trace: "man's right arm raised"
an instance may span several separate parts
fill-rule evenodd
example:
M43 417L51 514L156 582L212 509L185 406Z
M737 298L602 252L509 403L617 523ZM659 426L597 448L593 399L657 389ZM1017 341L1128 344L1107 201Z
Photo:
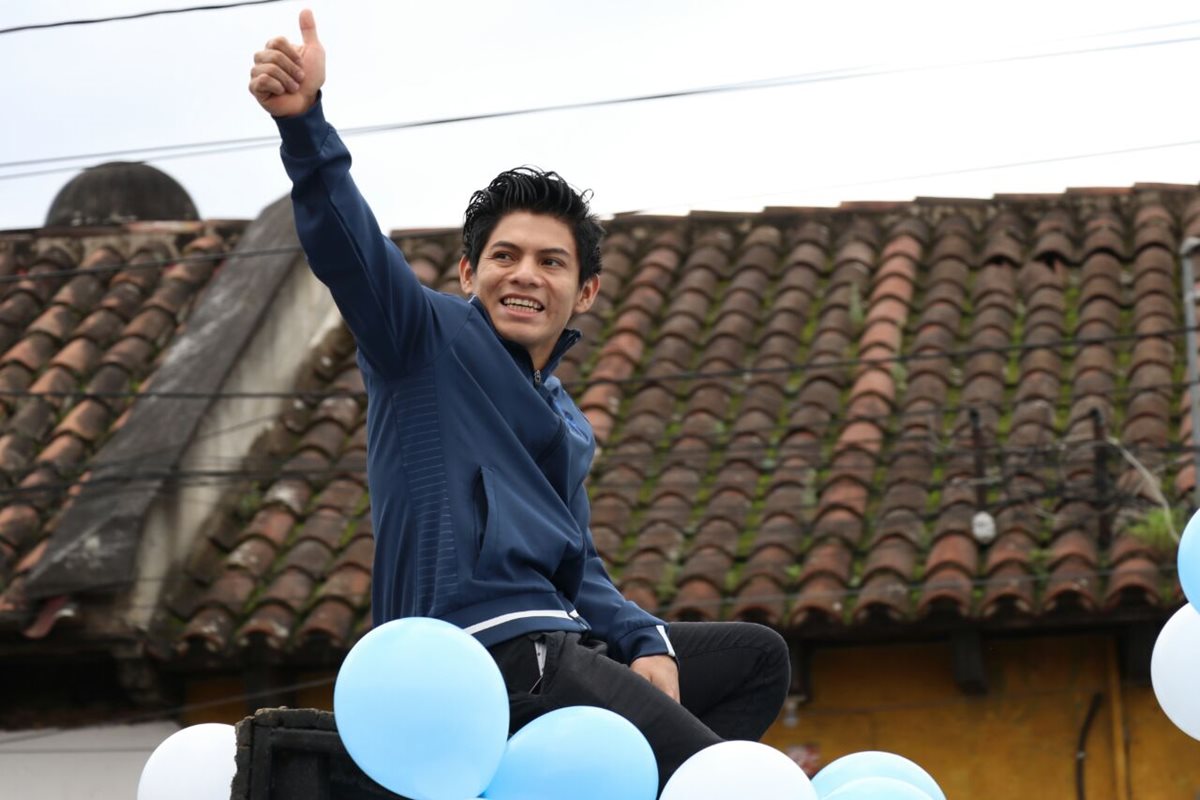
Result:
M334 129L325 121L319 94L325 78L325 52L319 41L311 11L305 10L299 18L303 44L295 45L282 36L271 40L255 57L249 89L258 101L275 119L281 135L283 163L293 183L292 198L298 235L314 274L328 286L364 357L378 374L395 374L424 359L430 340L431 312L427 296L397 247L384 235L349 174L351 155Z

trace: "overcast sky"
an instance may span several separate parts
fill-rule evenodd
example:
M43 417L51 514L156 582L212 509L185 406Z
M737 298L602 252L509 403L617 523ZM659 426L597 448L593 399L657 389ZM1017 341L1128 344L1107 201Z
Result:
M246 91L252 54L276 33L298 39L298 10L312 7L328 57L326 116L338 127L375 125L631 96L823 72L827 79L790 86L346 137L355 158L355 176L385 229L457 225L470 192L511 165L534 164L557 170L578 186L593 188L598 212L757 209L770 205L832 205L844 200L910 199L917 196L989 196L1001 192L1057 192L1073 186L1127 186L1137 182L1196 183L1200 178L1200 109L1193 96L1200 59L1200 8L1186 2L826 2L661 0L530 0L522 2L312 0L0 35L5 120L0 125L0 162L11 162L130 148L272 135L275 128ZM236 153L149 160L181 182L206 218L251 218L289 188L273 145ZM40 226L54 194L78 169L106 158L0 168L0 229ZM0 27L195 5L193 0L47 0L0 4ZM65 168L55 174L12 178L8 174Z

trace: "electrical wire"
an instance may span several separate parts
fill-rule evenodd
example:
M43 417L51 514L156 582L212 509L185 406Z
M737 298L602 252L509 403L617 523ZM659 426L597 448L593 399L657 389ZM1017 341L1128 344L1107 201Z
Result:
M679 381L702 381L710 379L745 378L756 375L795 374L805 371L845 370L860 367L879 367L925 361L966 360L976 355L987 354L1005 355L1044 350L1076 349L1096 345L1178 337L1200 328L1176 327L1149 333L1129 333L1087 337L1070 337L1032 343L1026 342L995 346L978 346L949 350L927 351L871 357L824 358L768 367L749 366L719 370L689 370L651 375L636 375L625 378L587 378L564 382L563 386L570 391L579 392L595 385L608 384L619 386L646 384L667 384ZM26 398L33 397L73 397L98 399L122 397L207 400L219 397L229 398L320 399L344 397L364 398L366 393L337 390L314 390L216 392L162 391L150 390L120 392L0 390L0 397ZM264 251L253 255L268 255L273 253Z
M281 2L285 0L241 0L224 4L212 4L170 9L153 10L128 14L94 18L64 20L46 23L38 23L16 26L0 29L0 35L4 35L23 32L107 23L203 11L214 11Z
M1054 499L1066 504L1087 504L1089 519L1109 514L1120 508L1127 498L1121 493L1105 494L1101 503L1093 485L1085 481L1072 481L1041 491L1022 491L989 506L988 511L998 514L1010 508L1025 509L1035 507L1040 500ZM793 518L796 530L795 539L799 556L821 542L838 540L859 559L871 551L870 525L863 521L838 520L817 525L815 521L798 516ZM706 542L682 553L678 559L681 566L701 550L711 548L722 550L732 562L741 563L764 545L743 542L740 536L732 543L737 555L713 542ZM614 558L609 562L619 583L638 557L648 552L656 552L663 561L673 560L658 548L648 547ZM921 512L912 516L924 527L936 525L945 509ZM130 582L142 585L153 585L171 582L175 578L161 577L143 577ZM282 572L283 568L255 577L256 582L265 586ZM1009 582L1009 578L980 578L979 586ZM813 596L850 596L859 592L859 588L849 588L834 595L819 593ZM793 504L788 509L796 511L815 510L817 505ZM135 605L128 606L132 610L157 610L159 605ZM1074 511L1069 519L1073 526L1082 526L1083 522ZM329 557L326 568L331 570L338 563L336 554ZM1041 514L1049 521L1056 517L1052 511ZM773 535L767 544L782 546ZM917 587L929 587L929 583L919 583ZM706 518L722 518L721 513ZM1031 580L1038 580L1046 576L1034 576ZM694 541L696 534L685 537ZM238 540L236 547L246 540ZM922 549L914 545L914 550Z
M986 165L837 183L803 187L805 191L811 193L823 191L880 185L954 176L1059 163L1188 147L1200 145L1200 139L1194 139L1058 156L1054 156ZM666 209L697 205L691 201L665 201L643 205L626 215L649 214ZM795 190L793 188L722 197L722 202L757 200L789 194ZM0 180L7 176L0 175Z
M768 457L776 464L784 458L809 454L817 455L836 449L836 441L827 434L820 439L806 442L738 442L744 437L765 435L773 439L805 428L786 420L774 423L706 432L679 430L668 440L663 432L648 439L634 432L626 437L617 432L597 466L603 471L595 480L596 489L613 488L605 476L618 467L661 460L674 461L691 456L712 455L708 448L692 447L680 450L678 441L711 442L726 460L737 460L744 454L756 460ZM329 479L338 475L359 474L365 471L365 461L358 465L343 462L347 451L326 456L330 465L317 469L285 469L286 464L314 445L304 445L302 437L295 449L273 457L248 457L235 459L237 469L196 469L182 472L169 463L155 463L151 457L167 448L141 452L116 461L98 460L67 467L47 462L33 462L27 468L0 472L14 479L48 469L60 476L105 473L91 480L104 483L173 481L179 484L191 478L243 480ZM1009 458L1021 455L1041 456L1085 446L1091 442L1054 440L1043 445L1016 446L988 442L981 446L949 446L943 433L920 430L910 433L884 433L879 436L856 439L852 446L862 450L890 447L894 453L909 443L928 445L930 454L938 460L979 453L991 457ZM0 497L18 498L62 491L82 483L77 479L62 483L0 488ZM892 422L905 416L935 419L944 418L952 407L960 416L963 411L990 409L987 404L957 406L895 412L885 418ZM1194 448L1181 444L1156 445L1133 443L1128 446L1132 453L1176 455L1193 452ZM266 415L206 434L206 438L223 436L241 429L277 420L278 415ZM622 445L642 442L650 447L650 452L621 452ZM832 433L855 419L834 417L827 427ZM140 470L113 473L114 468L136 463ZM1051 405L1061 411L1079 402L1084 398ZM1121 394L1100 398L1109 403L1121 402ZM886 466L882 461L866 470L871 473ZM1144 387L1138 392L1155 391L1157 387ZM962 441L963 433L948 437ZM844 467L837 474L846 474Z
M118 717L105 723L113 725L129 725L159 720L169 717L222 706L230 703L269 697L277 694L321 687L333 684L336 678L330 677L286 684L252 692L233 694L206 701L184 704L165 709ZM38 731L0 739L0 748L23 742L47 738L71 732L76 729L58 729L49 731ZM11 754L18 754L28 751L15 751Z
M639 557L653 552L663 563L674 561L683 570L691 558L708 549L719 550L729 559L731 571L750 567L751 574L760 574L747 560L764 547L776 546L795 551L793 566L800 566L807 553L821 543L839 542L855 561L866 557L875 547L866 522L844 521L829 522L816 527L812 521L796 518L794 548L780 542L777 536L769 536L766 542L744 542L741 536L730 543L732 551L711 540L695 545L696 534L686 536L693 544L675 559L656 547L647 547L630 552L628 546L622 548L625 553L610 560L610 569L616 583L622 585L642 580L640 575L627 576L627 571L636 566ZM1061 490L1019 493L1002 505L991 508L993 512L1000 513L1009 508L1031 508L1042 499L1053 498L1076 504L1087 504L1088 520L1111 514L1124 502L1119 495L1113 502L1100 503L1089 485L1088 491L1074 494ZM963 583L962 578L974 588L1057 582L1063 580L1048 572L1039 574L970 577L965 575L950 581L937 579L909 581L905 590L915 592L957 587ZM851 580L844 588L806 591L805 597L821 599L843 599L861 594L864 586ZM799 596L798 590L776 594L754 595L759 600L785 601ZM271 600L246 606L240 614L230 609L230 614L244 621L263 605L271 605ZM915 516L923 527L935 525L941 512L930 511ZM1173 575L1177 568L1167 560L1155 566L1157 574ZM1121 571L1119 566L1089 571L1089 575L1109 577ZM732 598L725 596L696 604L714 607L731 604ZM170 582L169 578L151 577L134 580L143 586ZM266 586L281 573L282 569L255 578L256 583ZM1068 520L1073 528L1086 527L1082 518L1074 513ZM131 610L158 610L159 604L141 605L130 605ZM330 570L337 565L337 555L331 555L326 566ZM914 552L927 552L929 547L922 548L910 541ZM212 576L213 583L224 571L220 571ZM1049 521L1055 516L1051 513L1042 514ZM1024 531L1016 535L1029 538Z
M116 472L111 465L80 464L72 470L64 470L51 463L38 463L26 475L49 471L64 479L60 481L0 488L0 500L51 494L78 487L135 484L151 485L164 482L179 486L215 480L239 481L252 480L268 481L333 479L343 476L366 475L365 453L361 461L344 462L345 454L323 467L286 467L302 450L276 461L235 468L200 468L182 469L170 464L155 464L136 459L139 468ZM925 433L859 439L850 449L864 450L872 445L892 445L894 454L912 452L901 444L931 444L930 454L943 461L966 455L981 455L995 458L1036 457L1048 466L1047 456L1088 447L1107 446L1107 442L1098 442L1091 439L1076 441L1054 441L1039 445L1007 445L999 444L940 446ZM760 458L769 453L776 466L781 458L796 454L818 454L833 448L830 442L808 442L753 445L729 445L718 452L728 460L738 460L742 452ZM605 472L595 480L597 490L609 488L604 476L615 467L642 460L646 456L661 457L664 452L683 459L689 452L678 453L675 448L665 448L657 454L613 454L604 456L601 465ZM1124 448L1133 455L1178 455L1194 452L1196 448L1181 444L1156 445L1131 443ZM861 472L873 474L888 465L881 460L870 467L844 466L831 468L827 465L819 471L841 476ZM680 487L694 487L693 481L679 481ZM1078 458L1067 458L1073 464Z
M163 269L182 264L213 262L222 262L237 259L267 257L281 255L303 255L303 249L298 246L252 249L230 252L204 253L115 264L63 269L50 269L35 271L36 265L30 270L19 274L0 275L0 286L85 276L110 275L126 272Z
M1200 40L1200 36L1103 45L1039 53L974 59L933 64L886 67L859 67L811 72L677 90L571 103L555 104L503 111L466 114L423 120L348 127L339 131L342 136L362 135L556 112L572 111L765 89L943 70L1043 60L1106 52L1193 43ZM0 162L0 169L26 165L78 161L151 152L171 153L171 158L222 154L236 151L278 146L278 136L262 136L165 145ZM71 166L28 172L0 174L0 180L75 171L79 167ZM1123 152L1136 152L1180 145L1174 144L1131 149ZM169 156L151 155L145 161L163 160ZM1048 159L1029 163L1048 163L1061 159ZM176 151L189 150L186 154Z
M863 714L873 711L889 711L940 708L968 704L973 708L978 708L978 699L963 696L955 698L913 702L887 703L865 706L830 707L805 709L805 715ZM1046 689L1022 691L1007 691L991 695L1008 702L1018 699L1037 699L1059 696L1077 696L1088 691L1087 687L1072 686L1062 689ZM48 748L44 749L20 749L0 752L0 755L53 754L66 752L99 753L147 752L153 748L101 748L61 750ZM21 734L0 741L0 747L27 741L38 740L90 729L96 726L87 725ZM297 688L312 688L305 684L293 684L256 692L253 696L235 695L196 705L210 707L271 694L293 691ZM135 720L142 722L158 721L194 710L191 706L179 706L145 713L156 715L147 719ZM312 682L328 685L336 682L334 677ZM122 720L104 725L132 724Z
M715 444L728 443L728 452L737 452L737 440L747 435L768 434L786 434L806 429L789 419L755 426L726 425L722 431L676 431L668 441L663 432L650 441L636 432L623 438L621 427L604 446L607 453L604 464L636 454L619 452L619 447L627 443L655 445L654 455L669 452L676 456L685 455L690 450L679 451L678 441L707 441ZM899 410L882 418L887 422L898 421L910 416L920 419L939 419L973 410L995 410L995 405L983 403L967 403L920 410ZM927 441L944 447L944 433L890 433L884 432L880 436L853 440L856 446L904 444L908 441ZM314 446L302 444L302 434L294 434L300 439L292 451L273 457L238 456L204 464L235 462L241 464L252 458L254 464L266 469L281 467L301 452ZM170 450L165 447L110 461L90 461L85 469L108 469L129 463L148 464L157 467L170 467L167 463L156 464L148 459L156 453ZM279 420L276 413L216 430L196 439L215 438L266 422ZM1141 387L1138 392L1117 392L1098 398L1107 403L1117 404L1126 398L1180 384ZM812 441L812 443L779 444L780 449L788 452L809 448L815 450L834 445L833 441ZM1191 451L1186 445L1154 446L1142 444L1131 444L1134 453L1151 446L1158 452ZM1059 410L1070 409L1087 397L1045 404L1045 408ZM838 429L846 423L861 421L863 417L830 417L828 429ZM743 445L742 450L760 452L766 445L748 445ZM0 474L15 475L23 474L22 470L0 469ZM1062 446L1073 446L1069 441L1059 441ZM361 426L361 415L352 430ZM51 465L59 472L62 465ZM347 397L351 395L331 395L335 397Z
M932 709L969 705L973 713L977 713L980 699L961 694L957 697L952 696L935 700L883 703L861 706L805 707L804 712L805 717L851 715ZM990 692L988 696L995 700L1010 703L1017 700L1039 700L1055 697L1080 698L1090 691L1087 686L1073 685L1066 688L1017 691ZM127 747L109 747L58 749L21 749L9 751L0 751L0 756L7 755L15 756L28 754L49 755L64 753L92 754L127 753L134 752L148 754L154 747L141 748ZM93 726L81 726L73 728L56 730L44 735L52 736L89 729Z
M44 500L49 496L77 486L103 485L107 496L140 492L159 484L166 484L168 488L225 487L237 482L319 478L337 479L362 473L358 470L343 469L315 472L298 471L210 470L180 471L170 473L168 477L133 476L125 475L112 479L78 479L55 485L17 488L0 493L11 505L32 498ZM1019 476L1042 481L1036 475L1062 466L1044 457L1055 449L1028 448L1023 454L1031 459L1028 463L1012 462L1003 466L999 475L992 470L982 476L954 476L941 481L932 481L922 487L928 496L950 488L990 487L996 489ZM1027 492L1013 496L1007 492L988 500L988 508L996 510L1033 496ZM720 516L711 512L729 507L744 514L753 498L747 495L745 500L722 503L708 503L704 506L710 516ZM1065 484L1054 482L1040 492L1035 499L1054 499L1061 505L1069 495L1061 489ZM692 494L704 490L719 490L734 487L679 481L678 491ZM827 507L814 491L813 502L788 504L788 511L820 511ZM614 485L598 482L594 490L597 499L614 491ZM672 492L675 487L668 481L659 481L655 497ZM769 496L775 487L756 487L750 494ZM844 469L833 473L837 477L853 477L856 469ZM1080 486L1095 488L1095 479L1075 479ZM631 508L649 508L654 498L634 504ZM861 478L865 484L876 469L870 467ZM353 514L346 513L348 518L357 518L365 511L365 507ZM630 482L629 487L640 489L645 485ZM974 453L965 447L960 451L963 456ZM891 484L878 494L884 495ZM355 480L361 487L366 481ZM1108 497L1118 497L1113 490ZM1129 494L1131 500L1139 495ZM1016 454L1009 450L1010 458ZM364 498L367 490L363 485Z
M1170 338L1186 334L1190 329L1181 327L1150 333L1133 333L1059 339L1035 343L1022 343L999 346L979 346L954 350L926 351L868 358L825 358L775 367L748 367L710 371L691 370L655 375L632 376L628 378L616 378L588 379L584 386L603 384L623 385L649 383L666 383L679 380L697 380L776 374L791 374L803 370L842 370L860 367L879 367L925 361L966 360L975 355L986 354L1003 355L1035 351L1077 348L1100 344Z
M255 136L102 151L0 162L0 169L75 161L129 156L141 153L153 153L216 147L276 144L278 136ZM756 88L760 85L775 86L778 82L799 80L813 82L863 76L867 70L880 70L881 65L861 65L857 67L830 69L682 90L668 96L687 96L688 92L710 92L724 89L735 90ZM1132 47L1152 46L1194 41L1198 36L1185 39L1160 40L1144 43L1129 43L1044 54L1034 54L950 63L920 68L927 69L946 69L981 63L1002 63L1006 61L1058 57ZM414 122L400 122L348 127L338 130L341 136L351 136L362 133L373 133L489 117L472 115ZM1078 37L1070 37L1068 41L1106 37L1189 26L1200 23L1199 19L1124 29ZM188 11L227 8L257 3L234 3L226 6L206 6L152 13L180 13ZM642 99L658 99L660 95L638 95L630 98L595 101L606 103L635 102ZM503 115L537 113L547 110L559 110L558 105L522 111L499 112ZM141 16L96 19L100 22ZM259 2L277 2L281 0L259 0ZM886 71L874 74L891 74Z

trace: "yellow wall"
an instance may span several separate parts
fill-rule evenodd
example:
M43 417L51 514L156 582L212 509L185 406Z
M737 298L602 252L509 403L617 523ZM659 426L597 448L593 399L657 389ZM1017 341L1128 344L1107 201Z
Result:
M246 716L246 701L240 697L248 691L243 680L231 677L222 677L197 680L189 682L186 688L185 711L181 716L180 723L184 726L210 722L235 724Z
M931 772L951 800L995 800L1036 798L1075 800L1075 754L1079 732L1094 692L1105 696L1088 738L1085 776L1087 800L1196 800L1200 795L1200 744L1175 729L1158 708L1151 690L1124 686L1115 680L1115 650L1109 637L1072 636L984 643L990 693L982 696L964 696L954 684L949 644L906 645L818 649L811 658L813 701L798 708L794 720L777 722L763 740L785 750L798 745L816 745L823 764L853 751L876 749L896 752L915 760ZM1115 687L1126 735L1114 737L1113 700ZM1114 747L1114 740L1129 739L1124 755Z
M248 706L255 704L242 696L249 691L244 681L236 677L223 676L190 681L186 686L185 711L179 720L183 726L209 722L235 724L249 715ZM332 710L333 684L336 672L306 673L290 677L286 683L301 686L295 692L294 707Z
M947 643L817 649L811 658L813 701L798 707L793 725L778 721L763 740L786 751L793 746L816 745L823 763L857 750L878 749L904 754L929 770L952 800L1075 800L1075 751L1079 732L1094 692L1105 696L1089 735L1085 776L1088 800L1200 800L1200 743L1179 732L1159 710L1151 689L1126 686L1115 680L1115 650L1112 638L1100 636L1059 636L985 642L984 655L990 690L985 696L965 696L953 681L951 648ZM192 683L188 693L188 703L203 703L245 692L245 685L232 677ZM186 724L210 721L235 723L245 715L243 701L196 709L182 721ZM332 709L332 687L326 684L297 692L296 706ZM1114 737L1113 696L1118 693L1125 736ZM331 677L327 674L295 675L296 684ZM1127 739L1123 762L1113 740ZM1120 791L1118 775L1124 773L1126 790Z

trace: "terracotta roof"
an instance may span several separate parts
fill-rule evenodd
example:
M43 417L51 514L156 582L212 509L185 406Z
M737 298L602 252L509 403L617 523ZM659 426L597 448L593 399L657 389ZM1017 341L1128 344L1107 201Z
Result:
M1048 624L1131 615L1162 615L1179 597L1171 557L1128 530L1159 497L1135 463L1159 480L1168 500L1179 506L1195 480L1177 447L1186 433L1182 325L1175 253L1183 236L1200 234L1200 194L1193 187L1141 186L977 201L939 200L672 218L619 217L610 224L599 301L576 324L587 336L559 368L602 443L590 482L595 542L623 593L670 619L749 618L787 629L869 629L880 623ZM253 487L195 555L173 604L172 651L221 657L253 646L288 652L342 652L367 625L372 536L363 468L365 444L363 399L358 396L299 400L258 455L284 472ZM343 329L323 343L299 389L362 391L350 337ZM455 236L397 236L424 283L457 292ZM994 541L973 534L977 511L991 516Z
M32 637L46 632L54 618L72 614L73 602L65 597L46 605L27 603L23 590L25 575L37 564L58 521L94 465L93 457L106 439L123 424L136 393L150 386L161 356L185 322L193 304L218 268L245 223L133 223L89 228L66 228L0 234L0 561L0 623L20 626ZM31 620L30 613L40 608L40 616Z

